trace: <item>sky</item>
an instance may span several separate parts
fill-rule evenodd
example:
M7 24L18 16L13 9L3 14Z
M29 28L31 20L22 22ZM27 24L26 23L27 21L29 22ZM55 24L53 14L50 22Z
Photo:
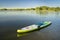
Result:
M0 8L32 8L40 6L38 7L42 6L46 6L55 7L57 6L60 7L60 0L0 0Z

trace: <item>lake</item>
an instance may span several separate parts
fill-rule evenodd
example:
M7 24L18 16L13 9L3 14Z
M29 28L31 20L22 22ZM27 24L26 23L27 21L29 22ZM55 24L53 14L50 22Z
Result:
M60 40L60 12L44 12L36 11L30 10L32 11L0 11L0 40ZM50 21L53 23L51 25L46 28L42 29L38 31L33 32L23 35L19 37L17 37L17 33L16 30L24 27L30 25L42 22L44 22L45 21Z

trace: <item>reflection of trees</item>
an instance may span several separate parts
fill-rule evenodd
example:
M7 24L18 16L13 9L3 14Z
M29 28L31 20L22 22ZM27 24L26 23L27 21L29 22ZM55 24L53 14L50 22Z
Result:
M36 13L38 14L42 14L43 15L47 14L48 11L46 11L50 8L46 6L42 6L40 7L36 7Z
M49 12L47 11L36 11L37 14L41 15L45 15Z
M56 11L55 14L58 16L60 13L60 12Z

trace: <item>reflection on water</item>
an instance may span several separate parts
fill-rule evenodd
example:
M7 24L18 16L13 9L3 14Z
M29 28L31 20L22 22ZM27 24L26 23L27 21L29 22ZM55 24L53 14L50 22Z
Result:
M18 34L19 37L17 37L17 40L60 40L59 36L60 37L59 33L60 35L60 21L59 23L60 19L60 12L48 12L44 11L46 12L35 11L31 10L33 11L0 11L0 39L3 40L15 40L16 36L17 32L16 34L16 29L19 29L24 27L30 25L37 23L39 23L45 21L52 21L52 25L51 25L48 27L41 30L29 33L25 34Z
M20 36L28 35L28 33L21 34L17 33L17 37L22 37Z

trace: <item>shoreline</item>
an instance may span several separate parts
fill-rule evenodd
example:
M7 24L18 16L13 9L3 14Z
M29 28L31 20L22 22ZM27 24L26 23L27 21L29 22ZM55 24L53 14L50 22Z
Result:
M3 10L8 11L19 11L30 10L42 11L60 11L60 7L51 7L45 6L41 6L41 7L29 8L12 8L14 9L10 8L11 9L5 8L0 8L0 11L5 11Z

